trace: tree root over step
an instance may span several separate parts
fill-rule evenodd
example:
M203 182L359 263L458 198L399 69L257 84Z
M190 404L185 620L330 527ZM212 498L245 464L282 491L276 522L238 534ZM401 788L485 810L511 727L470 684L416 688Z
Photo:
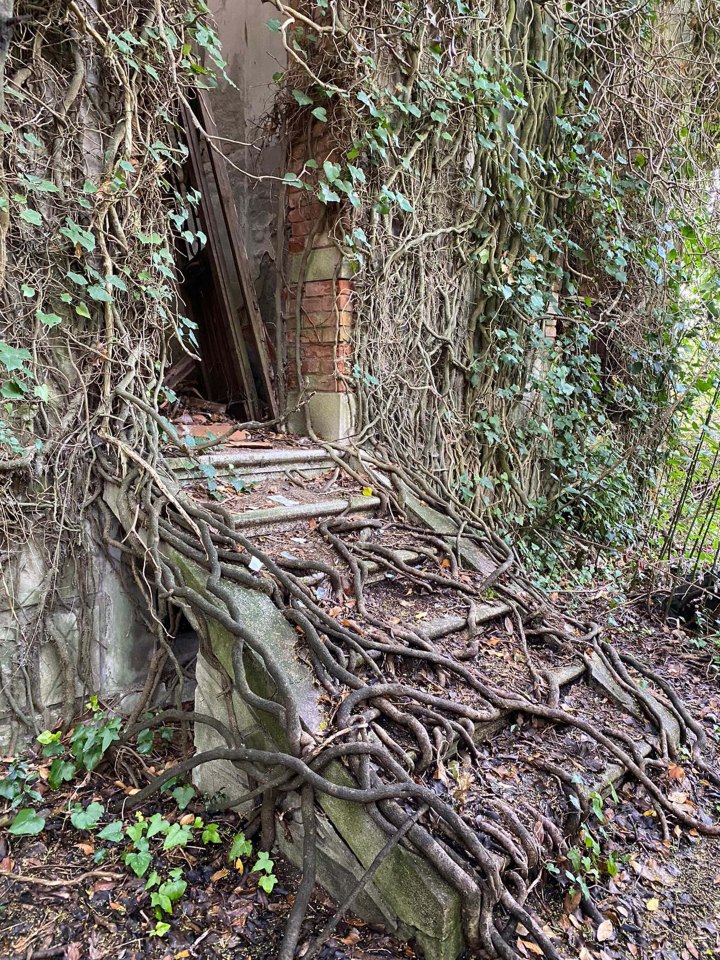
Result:
M548 860L564 855L568 847L566 826L526 803L516 809L485 788L481 809L470 815L432 789L430 768L457 752L470 764L477 755L478 729L502 718L524 716L544 725L574 729L592 740L605 756L643 786L667 838L673 821L707 834L720 835L720 825L703 823L670 801L652 777L653 768L667 766L681 740L691 737L695 762L716 785L720 780L702 759L703 733L671 688L634 658L612 649L595 624L583 624L561 615L524 580L508 547L473 518L462 519L462 538L474 540L500 569L476 586L460 567L460 538L442 537L406 523L399 498L387 495L384 517L336 517L323 520L315 529L343 564L333 567L319 560L281 565L238 530L233 517L219 504L203 505L181 496L171 499L146 475L136 487L139 474L125 478L115 508L127 533L122 548L130 554L137 579L157 596L160 616L168 606L188 610L204 631L213 620L235 637L234 679L225 674L228 699L233 687L249 706L273 717L283 726L287 747L279 751L256 750L244 746L237 731L210 717L181 714L220 731L227 746L198 754L147 785L130 802L141 804L169 779L210 761L229 760L247 775L251 788L232 804L254 800L263 805L263 829L271 831L273 804L286 791L300 791L304 839L303 881L287 926L279 960L293 958L315 877L315 824L320 794L364 805L388 839L345 906L356 896L399 842L421 855L461 896L465 938L471 950L507 960L518 956L508 940L522 923L548 960L560 960L561 954L527 904L529 891ZM283 670L265 656L264 663L275 684L278 698L270 700L253 691L243 670L243 652L263 653L241 619L228 582L266 593L299 635L317 679L333 702L332 721L322 736L304 727ZM419 627L391 622L367 603L366 579L369 562L419 589L441 590L468 605L469 646L447 654ZM656 730L651 751L623 733L560 708L560 684L554 674L535 665L537 644L572 651L577 662L605 680L615 698L629 698L635 713ZM481 609L486 620L488 582L502 601L497 608L512 619L513 632L528 669L528 693L504 689L472 665L479 648L474 613ZM338 619L319 600L302 577L324 571L335 592L349 592L354 602L353 621ZM372 534L389 533L412 540L412 549L429 563L407 563L407 553L373 542ZM202 591L186 581L173 555L191 559L205 571ZM166 639L144 690L149 698L173 652ZM575 791L570 769L546 763L545 768L569 793ZM628 669L654 683L663 693L654 697L635 682ZM337 783L328 766L340 762L355 784ZM451 697L451 687L471 693L463 699ZM202 653L222 670L205 642ZM678 739L668 733L666 718L672 718ZM156 716L154 724L180 714ZM426 499L429 492L415 485L415 491ZM539 829L526 825L520 809Z

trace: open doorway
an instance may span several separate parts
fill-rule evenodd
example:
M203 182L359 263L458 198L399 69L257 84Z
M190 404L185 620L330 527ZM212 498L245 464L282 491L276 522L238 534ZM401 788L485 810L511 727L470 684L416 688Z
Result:
M240 225L223 156L216 145L217 132L207 98L198 91L183 109L184 138L188 151L188 159L174 187L184 196L200 194L199 205L186 204L193 222L188 224L188 237L201 231L206 239L205 243L178 238L177 255L183 278L180 293L187 315L197 326L200 363L179 352L166 376L166 385L175 391L223 408L229 417L244 420L275 419L279 414L271 345L259 310Z

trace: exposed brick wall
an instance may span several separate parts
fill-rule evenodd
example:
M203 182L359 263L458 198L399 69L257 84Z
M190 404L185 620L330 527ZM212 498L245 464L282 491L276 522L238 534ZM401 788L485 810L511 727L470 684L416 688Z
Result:
M302 386L321 392L343 392L346 388L343 377L349 376L350 343L352 327L352 286L347 265L329 234L338 217L338 204L325 205L307 191L289 188L287 212L287 253L286 286L284 292L284 317L287 334L287 385L289 391L297 390L296 337L298 282L306 246L311 243L300 293L300 343ZM312 129L311 150L319 165L333 155L328 132L329 124L317 123ZM294 144L291 151L289 169L299 175L308 157L307 139Z

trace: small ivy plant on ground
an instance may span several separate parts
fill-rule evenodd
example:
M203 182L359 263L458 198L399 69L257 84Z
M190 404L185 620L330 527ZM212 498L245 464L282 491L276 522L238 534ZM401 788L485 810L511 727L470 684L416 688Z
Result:
M226 828L197 814L185 811L197 794L193 786L172 780L164 785L162 795L173 800L175 811L135 812L134 816L114 817L106 805L94 797L88 803L68 802L65 812L65 825L94 840L93 859L97 865L110 861L123 863L130 876L145 880L143 892L149 894L155 925L149 932L149 936L162 937L169 932L175 906L187 892L188 882L184 875L185 865L172 865L174 853L187 847L212 849L227 845L227 860L239 874L258 874L257 887L270 895L277 882L269 851L257 850L243 832L228 834ZM28 757L12 760L0 785L0 795L7 803L8 834L14 838L40 835L46 829L46 815L36 809L45 799L37 787L44 780L50 793L57 793L81 776L85 778L94 771L121 737L123 721L102 711L95 697L86 705L92 716L86 723L80 724L65 737L61 731L45 731L36 738L41 748L39 773ZM142 731L136 739L137 753L147 755L152 751L155 736L149 731ZM171 739L173 730L160 729L160 741ZM41 765L47 760L52 760L50 767Z

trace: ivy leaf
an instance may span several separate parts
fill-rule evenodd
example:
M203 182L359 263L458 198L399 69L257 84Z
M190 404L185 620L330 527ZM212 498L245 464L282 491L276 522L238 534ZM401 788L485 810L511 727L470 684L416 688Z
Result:
M89 318L91 315L87 306L84 302L80 302L80 303L76 305L75 310L76 314L82 317Z
M235 835L227 858L231 861L239 859L244 856L248 856L252 854L252 844L250 840L246 838L244 832L240 832Z
M122 842L124 836L123 831L123 824L121 820L116 820L104 827L102 831L99 831L98 838L112 843L117 843Z
M53 327L63 322L61 317L54 312L46 313L39 309L36 312L36 318L48 327Z
M290 186L295 188L300 189L304 187L302 180L295 173L289 172L284 175L282 182Z
M268 852L264 851L260 851L255 864L252 869L252 872L260 871L264 871L269 874L272 872L274 865L274 861L269 856Z
M21 219L35 226L41 226L43 221L42 215L37 211L31 208L27 208L21 211L20 216Z
M313 116L317 119L322 122L327 122L327 115L326 108L322 107L317 107L311 111Z
M158 891L153 891L151 894L151 907L158 907L166 913L172 913L172 903L169 897Z
M159 833L167 834L170 829L170 823L159 813L155 813L149 819L148 823L147 838L151 838Z
M341 171L340 165L334 164L331 161L327 160L323 164L323 170L328 181L332 184L339 179Z
M267 894L271 893L273 889L277 882L277 878L273 875L264 875L259 880L258 884Z
M72 271L68 271L66 275L71 281L78 285L83 286L87 285L88 281L85 277L77 273Z
M22 135L25 141L38 148L42 148L43 146L42 142L31 132L27 132Z
M180 811L185 809L195 795L195 791L193 787L189 785L175 787L171 794L176 802Z
M36 292L35 288L27 284L23 283L21 286L21 292L25 298L31 298L35 296Z
M12 379L4 382L0 388L0 395L7 399L14 400L22 399L26 391L26 387L19 381Z
M96 301L108 303L112 302L112 297L103 287L98 284L93 284L87 288L87 293L92 299Z
M111 274L105 278L108 284L115 288L121 290L123 293L128 291L127 285L123 279L115 275Z
M0 363L8 372L22 369L24 363L32 358L29 351L25 349L17 349L12 347L4 341L0 341Z
M163 850L169 850L178 847L182 847L186 846L192 836L191 831L188 826L183 826L177 823L173 823L168 831L167 835L163 844Z
M71 823L76 829L87 830L91 830L96 827L104 813L104 805L93 801L84 811L81 807L76 807L71 814Z
M33 394L36 398L44 402L49 402L50 396L49 387L45 384L43 384L34 386ZM53 770L51 766L51 769L48 781L52 789L56 789L62 781L61 779L56 785L53 779ZM74 764L68 762L68 766L72 767L74 772L75 768ZM57 760L53 764L53 768L58 761ZM67 778L63 777L62 779L69 779L69 777Z
M91 231L85 230L77 224L68 216L66 222L67 226L60 228L60 233L70 239L73 244L81 246L88 252L92 252L95 247L95 238Z
M147 852L141 852L135 853L131 852L124 855L124 861L133 871L138 877L142 877L152 862L152 855Z
M303 92L299 90L293 90L292 93L293 97L300 106L305 106L313 104L313 99Z
M203 831L202 836L202 843L204 844L211 843L218 844L222 842L222 841L217 824L208 824Z
M322 180L319 185L319 198L323 203L338 202L340 201L340 196L335 192Z
M8 829L9 833L16 836L27 835L37 835L45 828L45 820L41 817L33 810L28 808L24 808L19 811Z
M159 888L159 893L167 897L169 901L174 902L180 899L187 889L187 882L181 878L165 881Z
M348 164L348 170L350 173L351 177L354 182L366 183L366 177L364 171L360 168L351 164Z
M46 179L28 174L22 175L27 185L28 189L48 193L58 193L59 189L56 184Z

